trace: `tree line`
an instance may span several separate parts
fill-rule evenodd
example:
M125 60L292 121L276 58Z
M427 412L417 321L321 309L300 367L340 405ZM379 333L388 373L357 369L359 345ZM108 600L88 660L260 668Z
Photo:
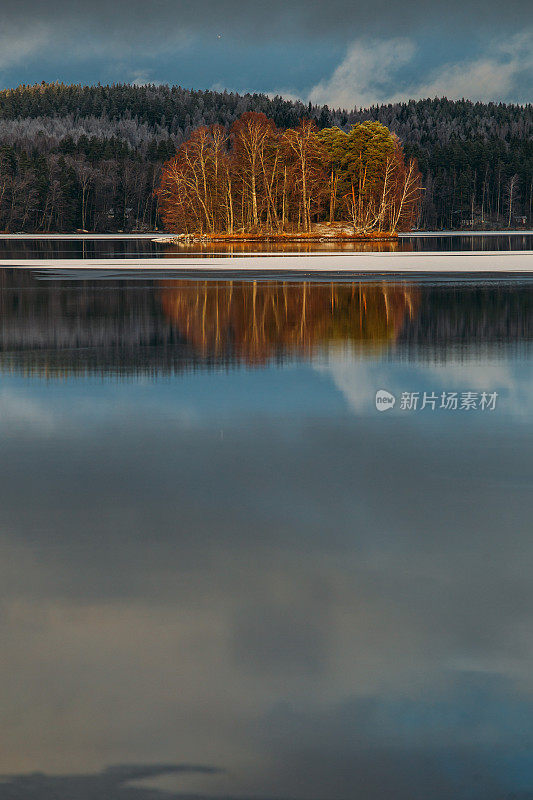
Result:
M348 134L337 128L318 129L314 121L304 120L295 128L280 129L263 113L245 112L227 131L220 125L204 126L196 130L164 167L159 195L162 217L167 228L174 231L211 234L311 232L312 222L350 222L350 232L361 234L410 228L418 214L421 195L420 175L414 158L406 163L400 142L386 127L377 122L366 122L354 125Z
M160 222L154 189L158 186L162 166L199 127L219 125L227 132L241 115L248 112L264 113L280 129L298 128L304 118L314 122L319 130L338 127L345 133L363 121L380 122L401 139L407 160L417 158L425 190L418 224L426 228L517 227L533 224L533 107L440 99L413 101L353 110L335 109L254 94L187 90L178 86L86 86L54 84L41 84L0 91L0 230L117 230L154 229Z

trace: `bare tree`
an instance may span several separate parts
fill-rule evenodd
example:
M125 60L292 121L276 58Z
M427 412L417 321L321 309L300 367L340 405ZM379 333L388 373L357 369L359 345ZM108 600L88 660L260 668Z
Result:
M506 197L508 208L508 223L507 227L510 228L512 221L513 205L516 193L518 188L519 182L519 176L514 173L508 181L505 188L506 192Z

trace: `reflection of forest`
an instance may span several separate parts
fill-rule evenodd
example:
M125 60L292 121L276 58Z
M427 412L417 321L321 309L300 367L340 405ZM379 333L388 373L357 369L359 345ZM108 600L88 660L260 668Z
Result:
M181 336L203 355L210 353L216 356L230 351L240 359L249 363L261 363L286 351L299 355L310 354L317 345L333 341L379 344L395 340L407 317L412 318L417 303L417 292L407 284L371 283L331 284L228 281L220 282L169 280L161 283L161 302L165 315L172 320Z
M408 359L442 361L452 358L472 359L510 347L515 351L529 347L533 339L533 285L410 285L401 282L305 283L199 281L185 280L150 283L119 280L66 282L38 281L29 271L0 270L0 370L50 376L90 374L126 376L145 375L152 377L196 369L309 357L326 342L351 343L361 352L382 352Z
M249 240L245 238L240 241L223 242L217 241L196 242L192 244L166 244L164 253L165 257L175 257L186 253L211 255L221 253L228 256L259 252L280 253L313 253L322 252L326 253L347 252L410 252L414 250L414 244L409 240L378 239L360 240L341 239L328 241L285 240Z

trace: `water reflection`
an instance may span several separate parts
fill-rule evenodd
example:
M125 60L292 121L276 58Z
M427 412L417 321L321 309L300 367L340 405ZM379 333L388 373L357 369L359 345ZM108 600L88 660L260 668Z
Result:
M248 364L264 363L270 359L288 353L294 356L310 356L318 345L334 341L361 342L371 347L395 341L407 318L412 319L416 308L418 291L407 284L396 286L385 283L320 284L234 281L216 283L181 281L166 281L161 284L161 303L163 311L187 342L203 355L208 353L216 357L230 350L235 357Z
M274 241L257 242L244 240L239 242L202 242L191 244L172 244L156 241L157 237L164 238L165 234L154 234L154 240L143 238L86 240L82 239L52 239L40 238L0 239L0 259L71 258L113 258L173 257L190 254L210 256L216 254L234 255L253 252L361 252L376 251L385 252L408 251L459 251L483 250L500 251L533 249L533 235L527 232L484 236L465 233L463 235L422 237L414 235L396 240L356 241L342 240L330 242L326 241L307 242L303 241L284 242Z
M124 282L40 283L28 274L3 272L1 276L0 487L0 767L2 800L154 800L158 798L295 798L299 800L428 800L529 799L533 790L532 497L532 285L314 284L170 281L143 285ZM493 414L375 412L375 389L492 389L502 400Z
M3 370L48 375L91 374L164 376L192 369L262 364L312 358L335 346L351 346L362 355L443 361L452 358L474 359L483 353L528 349L533 338L533 285L498 284L463 286L459 284L428 286L406 282L296 283L269 281L212 281L168 280L142 285L125 282L38 283L29 273L4 270L1 275L0 308L0 365Z
M154 765L144 766L131 765L108 768L94 775L66 775L54 776L37 773L0 778L0 789L3 800L59 800L103 800L155 800L163 796L157 791L135 787L130 784L163 775L214 774L221 771L215 767L183 765Z

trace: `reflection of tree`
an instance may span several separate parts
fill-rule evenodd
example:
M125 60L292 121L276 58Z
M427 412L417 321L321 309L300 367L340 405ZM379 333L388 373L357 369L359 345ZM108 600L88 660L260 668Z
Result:
M417 292L407 284L369 283L332 284L227 281L221 282L168 280L161 283L161 301L164 314L173 321L182 337L204 355L216 356L231 351L233 355L250 363L259 363L287 351L297 354L309 354L317 345L337 340L375 344L395 340L406 317L411 317L417 302Z
M301 253L374 252L405 252L414 250L413 242L405 240L380 239L364 240L355 240L343 239L327 241L283 240L260 241L243 238L239 241L225 242L206 240L192 244L180 243L167 243L164 249L164 256L170 258L189 253L196 255L200 253L207 255L214 255L222 253L227 256L259 252L286 253ZM328 229L325 224L319 234L327 233Z
M533 340L533 287L528 284L440 285L411 285L400 283L266 283L171 281L140 286L138 281L74 282L37 281L29 271L0 270L0 371L52 377L74 375L151 376L178 374L186 370L210 369L243 361L243 365L312 354L314 348L328 342L360 344L365 350L380 349L394 342L394 350L407 359L440 362L452 359L479 360L491 353L500 358L504 347L518 356L531 351Z

